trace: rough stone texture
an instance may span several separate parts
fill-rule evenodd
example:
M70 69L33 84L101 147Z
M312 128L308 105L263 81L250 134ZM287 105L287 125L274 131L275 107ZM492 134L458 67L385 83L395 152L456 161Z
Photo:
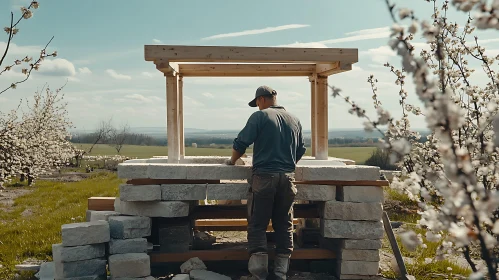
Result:
M189 213L190 205L188 202L176 201L168 201L146 202L130 202L120 201L120 210L122 214L131 215L136 215L150 217L164 217L168 218L179 217L186 217Z
M120 213L121 213L121 200L119 196L115 198L114 205L114 211Z
M107 280L107 276L105 275L94 275L90 276L77 277L65 278L57 278L54 280ZM53 280L55 279L51 279L49 280Z
M179 201L200 200L206 200L206 184L165 184L161 186L161 200L166 201Z
M377 275L379 266L379 262L355 261L342 261L339 265L340 269L339 268L340 275L349 275L347 274L354 275Z
M109 218L110 234L111 238L122 239L128 239L144 237L151 235L151 220L149 217L133 216L114 216Z
M87 222L94 221L102 220L107 221L110 216L117 216L121 214L115 211L103 211L87 210L86 213L86 220Z
M110 228L108 222L104 221L92 221L94 222L89 222L66 224L61 226L62 232L62 246L78 246L92 244L104 243L109 241L110 237Z
M377 250L355 250L343 249L342 251L341 249L340 259L344 261L380 261L379 251Z
M160 185L141 185L137 186L133 185L120 185L120 197L121 201L161 201L161 189Z
M189 165L185 164L178 164L150 163L147 172L148 178L155 179L187 179L188 173L192 170L188 170Z
M147 174L148 172L148 168L149 164L145 163L119 163L118 166L117 171L119 179L120 178L131 179L148 178Z
M140 277L121 277L117 278L112 276L109 278L112 280L156 280L156 278L152 276Z
M208 184L207 189L207 200L242 200L247 199L248 192L250 185L247 183L235 183L231 184L230 183L226 184Z
M224 165L202 164L193 164L189 166L187 174L187 179L202 179L211 180L209 179L218 180L216 179L225 180L241 180L246 179L251 177L252 171L251 166L234 166Z
M321 232L322 236L328 238L363 239L371 238L372 239L379 239L383 238L383 234L384 232L382 223L379 221L353 221L331 220L321 220Z
M65 278L77 277L90 276L97 276L106 275L106 263L107 263L105 259L90 259L92 260L87 260L72 262L63 263L61 262L55 262L55 271L56 279Z
M382 245L382 241L378 239L376 240L343 240L342 243L342 248L347 249L357 249L372 250L376 250L381 249Z
M338 278L341 280L362 280L385 280L387 279L380 276L374 275L349 275L343 274Z
M145 253L129 253L127 254L123 254L111 255L109 258L109 266L110 274L115 278L122 277L126 277L130 278L135 277L143 277L150 276L151 272L150 265L150 257Z
M321 216L323 219L340 220L350 220L373 221L377 221L381 220L382 216L382 204L378 202L379 203L360 203L348 202L328 201L323 203L320 208Z
M160 251L165 252L184 252L188 251L193 238L193 232L190 223L184 223L186 224L170 225L163 225L159 228L158 232L159 238Z
M171 279L173 280L190 280L190 275L188 274L178 274Z
M324 185L317 185L297 184L296 186L297 190L297 194L294 200L300 200L321 201L330 201L336 199L336 186Z
M207 270L207 268L203 261L197 257L194 257L183 263L180 267L181 274L182 273L187 274L191 272L193 270Z
M54 280L55 278L55 263L53 262L42 262L40 266L40 270L34 275L40 280Z
M79 246L71 247L65 247L61 244L53 244L52 247L53 260L56 262L70 262L86 260L104 257L106 252L105 249L105 243L97 244Z
M231 280L231 278L227 276L223 275L213 272L205 270L192 270L190 273L190 279L193 280Z
M109 254L113 255L115 254L138 253L147 253L148 247L147 238L134 238L132 239L111 239L109 242Z
M118 165L118 174L119 178L136 179L144 178L157 179L204 179L208 180L213 179L218 179L227 180L238 179L242 180L251 177L251 166L229 166L222 164L179 164L157 163L137 163L131 162L129 163L122 163Z
M337 180L346 181L369 180L378 180L380 175L379 174L379 167L366 166L352 165L348 165L344 166L299 166L296 168L295 181L314 181Z
M40 269L40 265L38 264L17 264L19 265L15 265L15 269L21 271L38 271Z
M344 186L339 188L339 200L347 202L377 202L384 203L383 189L382 187L374 186Z

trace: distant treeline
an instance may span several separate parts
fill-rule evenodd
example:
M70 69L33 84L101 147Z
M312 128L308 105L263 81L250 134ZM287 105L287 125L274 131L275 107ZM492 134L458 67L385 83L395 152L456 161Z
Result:
M126 133L124 139L124 144L127 145L152 146L165 146L169 143L166 138L153 137L147 134L131 133ZM366 146L376 146L379 142L379 138L368 138L357 137L353 138L332 138L327 141L330 146L335 146L339 147L343 146L347 147ZM219 146L230 146L233 142L233 138L212 137L203 137L185 137L185 145L190 147L194 143L196 143L198 147ZM87 134L82 134L72 138L71 141L74 143L94 143L96 138L96 133L89 133ZM310 146L311 138L305 138L305 145ZM102 139L99 143L103 144L107 143L106 139ZM421 142L426 141L426 137L422 137Z

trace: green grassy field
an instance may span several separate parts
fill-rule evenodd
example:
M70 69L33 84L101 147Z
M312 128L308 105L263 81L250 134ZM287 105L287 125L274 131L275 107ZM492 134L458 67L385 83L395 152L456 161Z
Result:
M329 156L350 159L356 161L357 164L362 164L368 159L375 147L333 147L329 149ZM166 146L149 146L127 145L121 150L121 154L129 157L148 158L155 156L168 156L168 150ZM231 156L231 149L227 148L223 149L215 148L198 148L186 147L186 156ZM116 150L112 147L108 145L101 144L95 146L91 154L89 155L113 155L117 154ZM75 146L85 149L89 148L91 144L78 144ZM311 149L309 147L305 155L311 156ZM252 153L251 149L247 149L247 153Z

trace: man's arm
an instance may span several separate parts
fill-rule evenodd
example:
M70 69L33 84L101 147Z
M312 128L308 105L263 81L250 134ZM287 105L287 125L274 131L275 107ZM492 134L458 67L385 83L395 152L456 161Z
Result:
M298 140L298 144L296 154L296 164L302 158L306 151L306 148L304 142L304 138L303 136L301 123L299 121L299 129Z
M241 130L236 139L234 139L233 144L232 155L229 164L234 165L237 160L243 155L248 147L253 144L256 139L258 135L261 112L259 111L252 114L248 120L245 127Z

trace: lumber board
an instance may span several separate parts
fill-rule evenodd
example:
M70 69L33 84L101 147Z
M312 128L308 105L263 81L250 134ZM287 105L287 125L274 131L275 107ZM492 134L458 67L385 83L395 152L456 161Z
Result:
M325 181L296 181L293 183L298 184L320 185L324 185L345 186L376 186L380 187L385 186L389 186L389 181L387 180L377 180L371 181L367 180L355 181L347 181L331 180L327 180Z
M247 205L198 205L192 214L194 219L236 219L247 218ZM294 218L320 218L317 204L294 204Z
M88 199L88 210L101 211L114 211L114 205L115 197L91 197L89 198Z
M210 220L195 220L195 229L202 231L246 231L248 223L247 224L247 219L214 219ZM273 231L272 222L270 222L267 228L267 231ZM293 225L297 225L299 222L298 218L293 220Z
M197 257L204 261L213 261L236 260L249 260L249 255L247 249L229 249L225 250L196 250L180 253L172 253L150 252L151 263L184 262L190 259L190 258ZM290 259L299 260L335 259L336 257L335 253L331 250L316 248L298 248L293 251ZM274 259L275 253L270 250L269 255L269 259Z
M277 63L284 62L318 62L329 63L339 61L347 61L353 63L358 62L358 49L354 48L301 48L279 47L252 47L230 46L197 46L175 45L144 45L145 61L154 61L157 65L158 63L179 62L273 62Z
M338 61L340 62L332 63L327 63L329 64L321 63L316 65L316 71L317 75L324 76L328 76L352 70L352 63L344 61Z
M220 184L220 180L195 180L175 179L129 179L131 180L127 180L127 184L136 185L153 185L172 184Z
M187 77L236 77L269 76L309 76L315 72L316 66L315 64L179 64L179 70L181 75Z

